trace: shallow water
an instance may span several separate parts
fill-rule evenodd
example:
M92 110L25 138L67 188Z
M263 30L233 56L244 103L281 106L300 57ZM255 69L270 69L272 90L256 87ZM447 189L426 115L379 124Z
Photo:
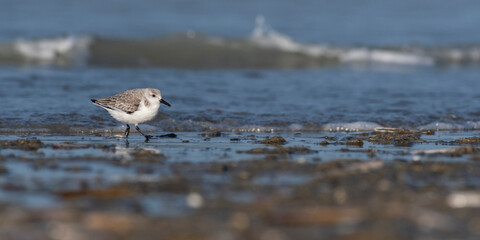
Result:
M455 130L470 130L479 128L477 102L480 70L476 68L442 68L408 68L386 71L375 69L363 69L335 68L320 70L297 70L293 71L277 70L200 70L118 69L92 68L66 69L58 68L4 68L0 75L0 80L3 86L0 90L0 98L3 110L0 120L1 132L44 132L85 133L110 131L121 132L124 127L112 119L106 111L91 104L89 99L109 96L126 89L140 87L153 87L161 89L165 99L172 104L171 108L162 106L158 118L142 127L148 131L203 131L208 130L241 131L369 131L380 126L416 129Z

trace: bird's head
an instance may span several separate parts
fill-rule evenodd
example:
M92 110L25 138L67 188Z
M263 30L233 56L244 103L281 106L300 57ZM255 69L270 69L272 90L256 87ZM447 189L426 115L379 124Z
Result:
M172 106L162 98L160 90L152 88L148 88L147 91L146 98L151 102L155 101L159 101L159 102L164 104L170 107Z

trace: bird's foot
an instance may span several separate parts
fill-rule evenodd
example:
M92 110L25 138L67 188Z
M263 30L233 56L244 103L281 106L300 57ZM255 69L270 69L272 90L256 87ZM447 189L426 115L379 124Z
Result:
M146 143L149 142L150 139L154 137L155 136L149 135L145 135L145 141Z

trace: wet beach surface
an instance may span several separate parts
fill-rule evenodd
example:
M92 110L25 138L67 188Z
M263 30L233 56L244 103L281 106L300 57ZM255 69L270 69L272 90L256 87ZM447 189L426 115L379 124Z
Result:
M448 239L452 238L473 239L480 237L480 167L479 132L473 131L417 131L384 128L369 132L287 132L283 133L201 132L176 132L174 137L155 138L146 143L141 135L133 134L128 141L111 134L64 135L57 133L24 135L12 134L1 135L0 147L1 170L0 181L1 211L0 238L7 239L249 239Z

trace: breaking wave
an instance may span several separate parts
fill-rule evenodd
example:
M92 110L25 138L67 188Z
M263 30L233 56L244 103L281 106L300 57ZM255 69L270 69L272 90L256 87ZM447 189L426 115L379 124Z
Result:
M61 65L76 66L85 64L88 57L89 51L92 41L91 37L81 36L68 36L49 39L30 40L20 39L12 43L0 44L0 63L9 64Z
M192 31L150 39L113 39L90 36L71 36L41 39L19 39L13 42L0 43L0 64L29 65L92 66L125 67L162 67L204 69L213 68L318 68L335 65L356 64L385 64L417 66L430 66L450 64L480 64L480 45L433 47L411 46L376 47L361 46L343 47L331 46L323 44L308 44L297 42L289 36L278 32L266 24L264 18L260 16L250 37L234 39L210 36Z

